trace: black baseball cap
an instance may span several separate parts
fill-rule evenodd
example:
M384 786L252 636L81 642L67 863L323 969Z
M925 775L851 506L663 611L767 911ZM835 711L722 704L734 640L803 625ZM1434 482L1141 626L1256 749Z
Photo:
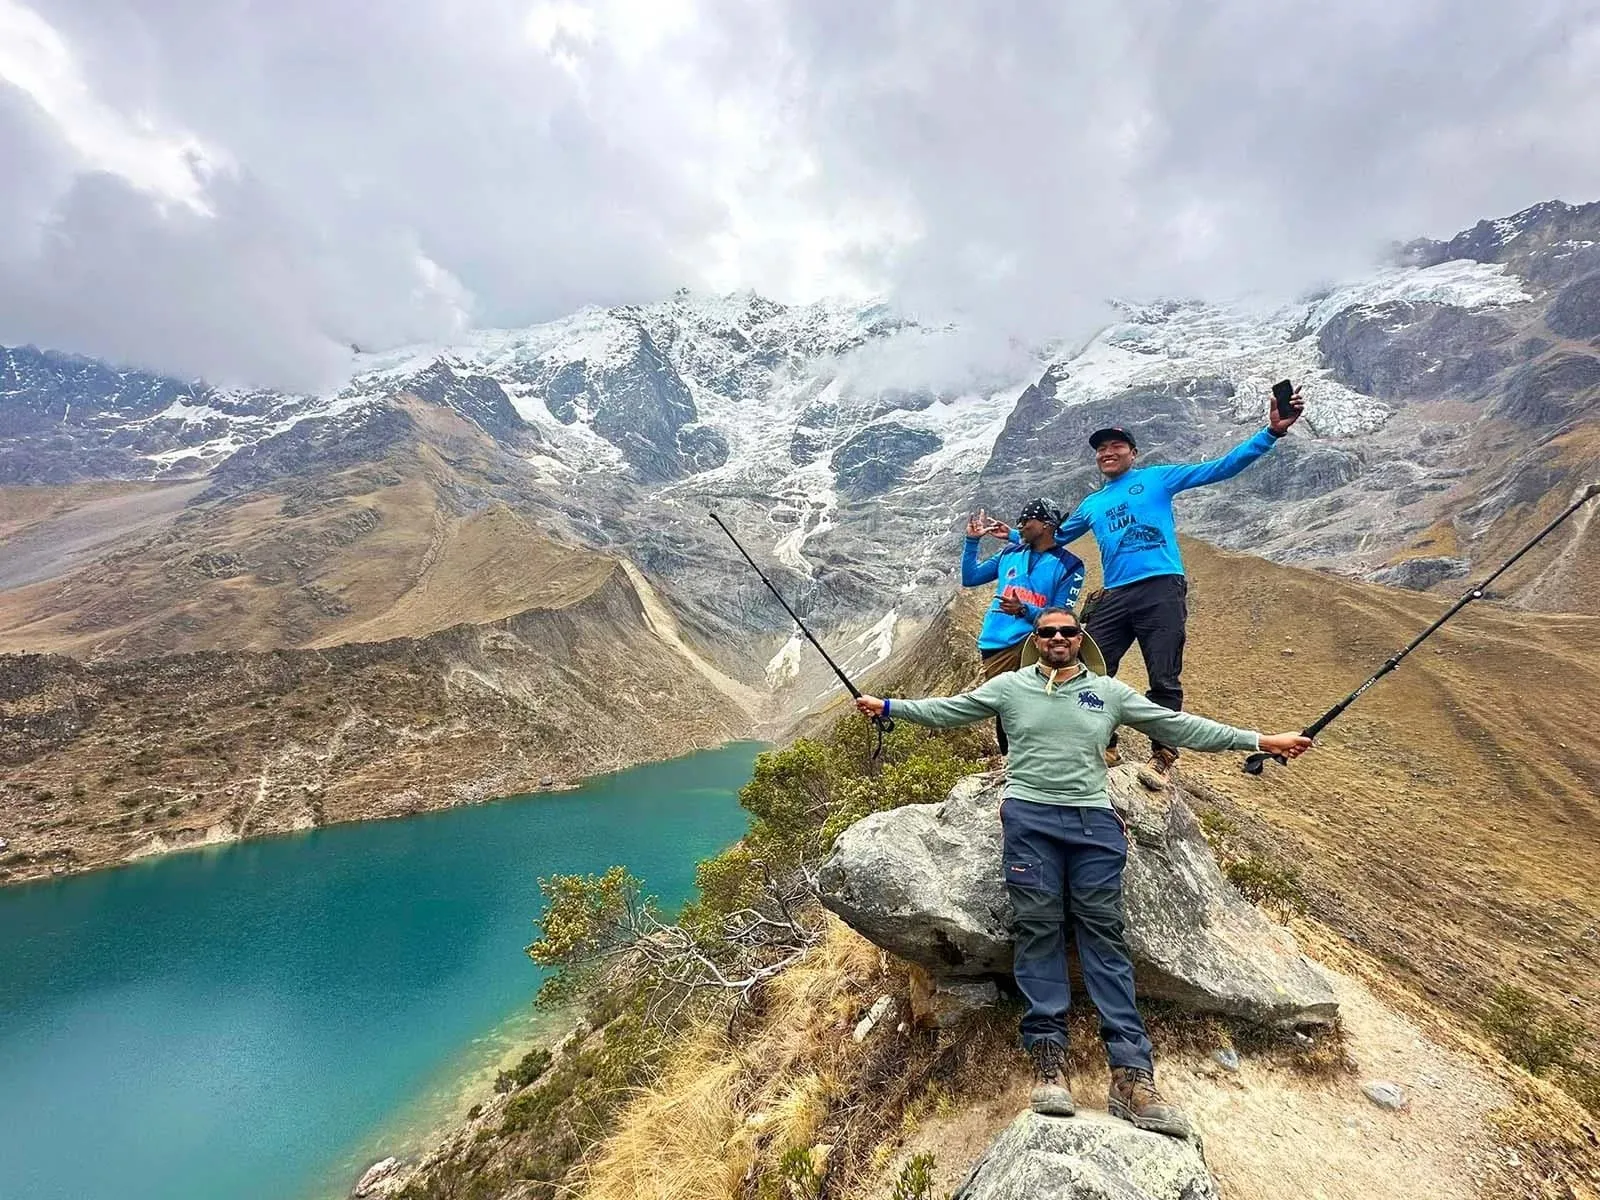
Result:
M1137 449L1137 444L1134 436L1131 432L1120 426L1100 428L1089 436L1088 442L1092 449L1098 450L1103 442L1114 440L1119 440L1128 444L1130 448Z

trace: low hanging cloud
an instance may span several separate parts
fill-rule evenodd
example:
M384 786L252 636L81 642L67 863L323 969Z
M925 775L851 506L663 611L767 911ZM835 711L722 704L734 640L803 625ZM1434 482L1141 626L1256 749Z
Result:
M1006 332L1037 338L1084 332L1108 296L1263 294L1283 297L1367 267L1389 239L1453 230L1552 196L1578 201L1600 196L1600 162L1586 150L1600 121L1600 4L1570 0L1492 7L1464 0L1355 0L1336 6L1137 0L846 4L846 0L454 0L409 0L341 15L308 0L240 6L195 0L0 0L0 343L29 341L231 383L317 388L339 378L350 349L452 337L468 325L525 324L593 303L651 302L678 287L752 287L783 300L872 291L929 319L957 318L1010 355Z

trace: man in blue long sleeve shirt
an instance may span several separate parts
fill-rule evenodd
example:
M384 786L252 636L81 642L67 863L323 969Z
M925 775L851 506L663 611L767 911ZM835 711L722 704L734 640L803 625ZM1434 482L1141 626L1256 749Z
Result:
M1023 505L1015 529L1021 541L1008 544L987 560L978 559L981 537L1004 528L989 522L981 511L969 519L961 566L962 586L995 583L995 596L987 612L977 641L985 680L1018 668L1035 620L1043 610L1054 607L1074 608L1086 574L1083 562L1057 542L1056 531L1061 515L1049 501L1039 497ZM1008 751L1006 732L997 717L996 736L1002 754Z
M1085 627L1104 656L1108 674L1115 674L1125 652L1137 641L1149 675L1148 699L1176 711L1183 707L1181 677L1187 618L1187 582L1176 536L1172 499L1182 491L1232 478L1272 449L1298 418L1304 406L1296 390L1290 415L1281 416L1270 402L1267 427L1223 457L1201 463L1134 468L1137 449L1134 434L1120 427L1100 428L1088 438L1105 483L1087 496L1056 533L1063 544L1092 531L1102 559L1104 590L1086 606ZM1146 787L1161 788L1178 756L1176 747L1155 741L1151 761L1138 775ZM1106 752L1113 762L1117 756L1115 738Z

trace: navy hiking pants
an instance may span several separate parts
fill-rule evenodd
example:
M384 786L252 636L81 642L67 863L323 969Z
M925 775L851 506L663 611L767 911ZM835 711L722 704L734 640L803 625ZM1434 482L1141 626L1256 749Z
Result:
M1112 808L1041 804L1009 797L1001 805L1006 882L1014 913L1014 976L1028 1006L1020 1027L1025 1048L1042 1039L1067 1045L1066 1019L1070 1004L1066 940L1068 923L1074 931L1086 989L1100 1016L1100 1030L1112 1066L1152 1069L1152 1046L1135 1004L1133 969L1123 930L1122 879L1128 845L1124 824Z
M1125 654L1136 640L1146 666L1149 685L1146 695L1153 702L1174 710L1182 710L1183 700L1181 677L1186 636L1188 586L1186 576L1173 574L1150 577L1121 587L1107 589L1090 611L1084 627L1102 652L1108 675L1115 675ZM1156 745L1176 753L1176 747ZM1110 744L1115 746L1117 738L1114 730Z

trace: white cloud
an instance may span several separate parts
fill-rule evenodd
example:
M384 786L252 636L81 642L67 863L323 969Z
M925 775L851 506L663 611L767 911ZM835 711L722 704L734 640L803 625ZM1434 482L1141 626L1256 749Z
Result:
M17 0L0 0L0 79L27 93L56 124L61 137L90 168L114 173L147 194L210 215L204 192L207 178L220 168L223 157L193 136L161 127L148 114L115 112L94 96L70 47L47 21Z
M466 322L517 325L585 305L655 300L678 286L754 289L795 301L827 293L882 294L923 317L960 316L984 338L1070 334L1099 319L1104 296L1281 291L1363 269L1388 238L1440 233L1547 198L1600 197L1600 160L1582 151L1600 125L1600 6L1596 0L1532 0L1510 7L1465 0L1351 0L1336 7L1178 0L948 0L935 8L908 0L404 0L332 20L322 0L245 5L175 0L0 0L0 342L34 339L180 371L303 385L332 373L344 348L448 337Z

